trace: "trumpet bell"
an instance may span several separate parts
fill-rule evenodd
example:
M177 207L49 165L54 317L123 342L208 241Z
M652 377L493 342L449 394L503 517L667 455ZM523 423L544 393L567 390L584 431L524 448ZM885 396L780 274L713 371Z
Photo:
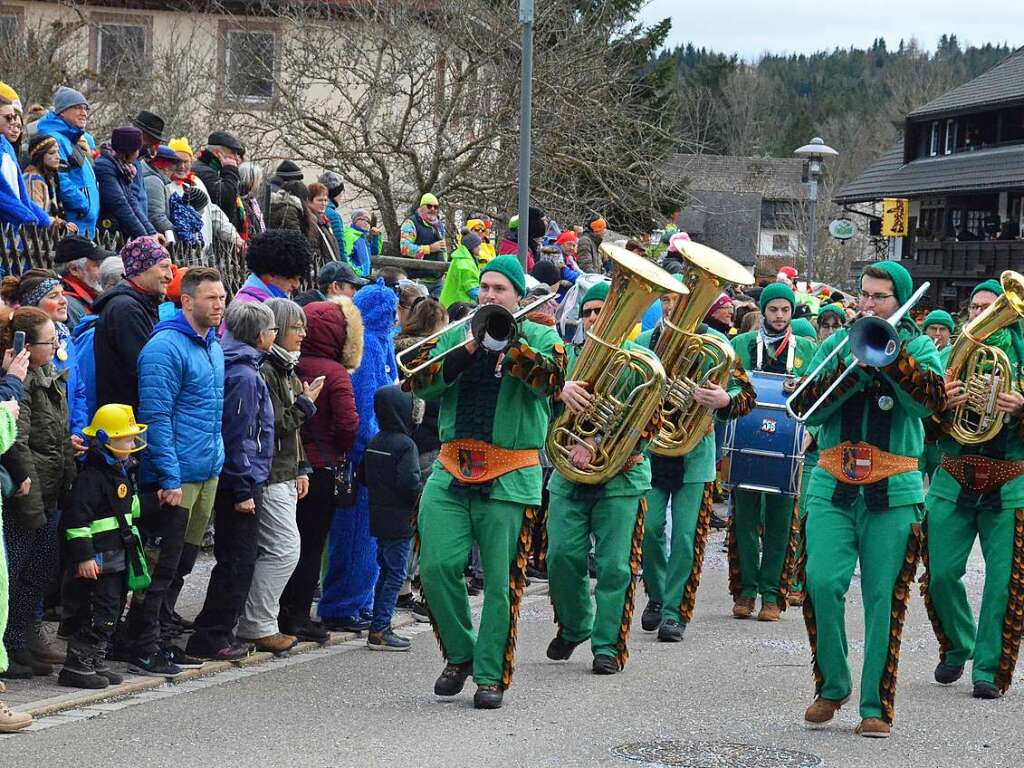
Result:
M517 326L516 320L512 313L499 305L492 304L482 306L474 313L470 325L472 336L486 352L499 353L507 350L516 334Z
M897 329L890 323L874 316L866 316L856 321L850 328L848 334L851 353L856 360L869 366L881 368L889 365L897 359L901 345Z

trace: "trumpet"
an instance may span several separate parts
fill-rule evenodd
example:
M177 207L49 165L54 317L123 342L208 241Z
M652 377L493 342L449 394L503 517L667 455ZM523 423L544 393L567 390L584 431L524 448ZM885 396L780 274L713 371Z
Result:
M483 350L495 354L507 351L517 335L519 320L555 297L557 293L548 293L513 313L497 304L482 305L463 318L411 345L395 356L402 378L410 378L438 362L451 353L466 346L472 341L476 341ZM418 353L420 349L452 331L468 326L470 331L465 340L439 354L417 363Z
M823 404L849 375L859 366L884 367L895 361L899 354L902 344L896 328L902 319L918 302L931 285L926 281L893 315L886 319L870 316L864 316L852 322L845 337L819 364L814 370L805 376L799 385L792 392L786 402L786 413L795 420L803 423ZM794 402L805 390L848 345L853 360L819 398L803 414L794 411Z

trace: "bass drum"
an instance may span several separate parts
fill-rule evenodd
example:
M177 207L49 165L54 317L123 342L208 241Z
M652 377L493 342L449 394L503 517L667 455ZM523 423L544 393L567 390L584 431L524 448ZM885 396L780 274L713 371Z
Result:
M724 443L723 467L727 467L722 484L728 488L799 497L803 462L802 447L805 427L787 415L785 404L788 394L786 387L793 377L786 375L751 371L747 372L757 393L757 407L746 416L728 422Z

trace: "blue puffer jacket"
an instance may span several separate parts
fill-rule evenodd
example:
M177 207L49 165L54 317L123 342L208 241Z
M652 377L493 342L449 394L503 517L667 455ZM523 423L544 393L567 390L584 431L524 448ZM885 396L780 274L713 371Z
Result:
M78 365L79 356L74 339L70 336L65 339L63 361L60 354L55 355L53 362L57 371L67 371L66 387L69 415L69 425L71 434L83 436L82 430L90 423L92 414L89 409L87 395L86 382Z
M222 424L225 460L217 490L230 490L236 503L254 498L256 487L266 483L270 475L274 446L274 417L272 400L267 386L260 372L265 355L254 347L239 341L228 332L223 337L225 363L224 408Z
M100 204L99 193L95 173L90 160L77 144L84 131L68 124L51 111L38 121L38 134L54 136L57 142L60 156L59 183L60 198L64 207L66 220L77 225L81 236L91 237L95 234Z
M148 447L142 455L140 482L144 488L176 489L185 483L203 482L219 475L224 464L224 446L221 433L224 392L224 355L213 328L204 338L199 336L179 310L172 319L158 323L139 356L139 422L149 425L146 436Z

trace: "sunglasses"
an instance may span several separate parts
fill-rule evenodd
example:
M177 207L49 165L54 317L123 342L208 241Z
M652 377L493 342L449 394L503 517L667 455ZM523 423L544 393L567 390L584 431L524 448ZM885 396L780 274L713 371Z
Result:
M437 210L440 206L436 205L429 204L425 206L425 207L430 210Z
M592 315L598 315L602 308L591 308L589 309L585 309L581 311L581 317L586 318Z

